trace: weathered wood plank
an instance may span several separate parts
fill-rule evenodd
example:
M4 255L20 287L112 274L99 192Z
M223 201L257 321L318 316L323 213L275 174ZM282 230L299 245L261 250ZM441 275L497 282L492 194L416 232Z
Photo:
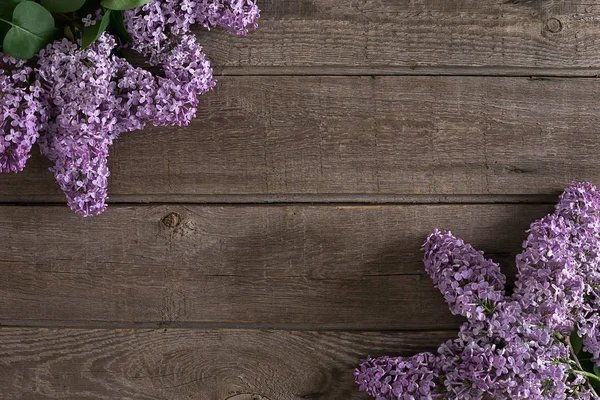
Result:
M450 228L505 265L511 274L513 260L530 222L551 210L551 206L508 204L504 205L324 206L114 206L100 217L88 219L77 218L65 207L0 207L0 276L0 325L85 326L112 327L118 324L152 326L300 327L304 329L454 329L460 320L451 316L440 295L424 272L419 246L434 228Z
M200 39L218 70L236 74L255 73L265 66L264 73L280 73L287 70L291 73L307 72L301 68L294 72L293 67L326 67L368 67L393 69L431 67L473 67L484 71L498 67L519 68L539 68L568 71L572 68L600 68L600 33L597 28L600 17L600 4L575 0L519 0L515 1L479 0L364 0L341 4L335 0L262 0L260 4L263 11L259 29L244 38L231 36L218 31L200 32Z
M558 192L573 179L600 182L600 168L598 128L600 124L600 81L586 79L563 79L535 80L520 78L416 77L225 77L215 93L203 97L198 119L189 127L177 129L152 128L140 133L127 134L117 141L112 151L110 191L115 201L175 201L178 195L187 202L204 201L212 195L267 195L273 201L286 194L398 194L415 195L546 194ZM64 201L47 169L48 163L36 156L22 174L0 176L0 201Z
M365 399L353 382L352 372L361 358L385 354L409 355L422 351L435 350L441 342L454 336L454 332L353 332L267 331L243 330L131 330L7 329L0 329L0 383L2 399L153 399L176 400L180 399L247 400L314 399L332 400Z

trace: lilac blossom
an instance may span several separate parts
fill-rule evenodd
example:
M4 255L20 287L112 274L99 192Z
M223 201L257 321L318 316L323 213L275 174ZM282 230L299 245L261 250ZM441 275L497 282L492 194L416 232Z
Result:
M600 362L600 326L598 314L600 307L600 196L593 185L586 183L572 185L563 193L554 213L532 224L529 236L524 245L524 250L517 258L518 273L515 292L515 296L530 313L537 318L537 322L565 335L576 327L583 338L584 349L592 354L594 362Z
M158 89L155 96L156 114L152 124L158 126L176 125L180 126L189 124L196 114L198 103L198 96L206 93L215 86L215 82L212 76L212 69L194 35L188 35L180 36L168 54L154 54L150 61L163 66L165 74L164 78L158 78Z
M53 118L49 123L46 133L41 137L39 142L42 154L49 158L55 164L51 169L55 176L57 182L66 195L69 206L80 215L97 215L106 209L108 169L107 164L108 148L116 135L115 131L117 120L114 110L116 99L114 95L116 85L113 81L114 66L110 61L110 54L116 43L105 36L85 51L79 51L77 45L65 39L53 43L41 52L38 71L38 79L47 88L46 97L46 104Z
M390 398L399 399L442 399L438 381L441 371L441 367L439 357L431 353L422 353L412 357L400 358L383 357L366 359L354 373L357 382L362 390L374 397L380 399Z
M155 1L134 10L127 11L124 16L125 25L133 40L131 47L147 57L151 65L161 67L165 74L165 78L159 78L159 89L157 93L157 101L158 113L153 124L158 125L187 125L196 113L198 103L197 96L205 93L215 86L212 69L195 37L191 33L191 25L200 25L206 28L221 27L234 34L245 35L248 31L248 27L256 27L260 12L254 1L248 0L168 0Z
M39 81L46 89L44 101L53 118L49 121L47 129L39 141L41 152L55 164L51 169L59 185L66 195L69 206L81 216L96 215L104 211L106 207L108 177L109 173L107 161L109 147L121 132L143 128L155 113L156 109L151 100L156 91L156 82L148 72L131 67L127 62L111 54L117 42L106 32L97 42L84 51L80 51L77 45L65 39L55 42L42 51L37 72Z
M33 69L20 60L0 54L0 172L21 172L30 156L31 150L47 120L47 112L40 102L41 87L39 82L32 82Z
M133 38L133 48L148 56L166 51L171 43L172 38L189 33L193 25L200 25L208 29L220 27L233 34L244 35L248 33L248 27L256 28L260 11L254 0L156 0L152 2L134 10L127 11L124 16L124 21L127 29Z
M212 68L191 30L194 24L210 29L220 27L233 34L244 35L258 24L259 9L253 0L155 0L142 7L124 12L124 23L133 40L120 46L129 47L145 56L149 64L162 70L158 75L132 65L126 60L115 55L117 40L107 32L85 50L65 38L50 44L37 55L37 65L29 65L0 54L0 172L14 172L22 170L28 158L33 144L38 141L41 152L53 162L51 169L71 208L81 216L98 215L106 209L107 191L109 174L108 163L109 147L122 133L142 129L149 124L157 126L187 126L196 115L200 97L215 87ZM81 18L81 24L87 27L97 24L103 13L98 11Z
M425 254L425 268L436 285L444 295L452 313L458 315L481 320L485 319L485 313L491 312L497 302L502 300L504 296L504 287L506 280L498 265L483 257L483 252L477 251L460 239L454 238L450 232L443 233L436 230L428 238L423 247Z
M517 275L514 293L507 297L503 290L505 279L497 265L450 232L434 231L423 245L425 267L447 302L452 313L464 316L468 319L462 324L457 338L442 344L436 354L426 353L410 357L383 357L365 359L354 373L360 388L379 400L404 399L494 399L498 400L539 399L598 399L573 359L567 337L575 328L582 338L584 350L592 354L593 361L600 365L599 273L600 195L593 185L574 183L563 193L554 213L533 223L521 254L517 256ZM414 390L423 387L422 395Z

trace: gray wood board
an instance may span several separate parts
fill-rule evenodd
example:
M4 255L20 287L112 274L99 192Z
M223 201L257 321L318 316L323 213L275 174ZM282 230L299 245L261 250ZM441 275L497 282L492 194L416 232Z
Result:
M109 190L114 201L193 202L222 201L224 196L233 196L232 202L244 202L244 196L255 195L260 202L277 201L295 194L309 195L311 201L329 201L339 195L363 195L366 201L385 195L436 196L471 195L555 195L573 179L600 182L600 164L598 140L600 83L591 79L545 79L424 76L417 77L224 77L215 92L202 98L198 119L185 128L153 128L123 135L112 148L110 162L112 173ZM64 202L44 159L38 156L32 159L23 173L0 176L0 202Z
M195 205L133 206L113 206L102 216L83 220L70 212L66 206L0 207L0 220L6 221L0 231L0 269L0 325L65 326L181 326L273 327L307 329L454 329L461 320L452 316L424 270L420 245L434 228L450 229L503 264L508 275L514 275L514 260L530 222L553 209L547 205L491 204L483 205L321 206L203 206Z
M600 70L600 33L597 28L600 17L600 4L570 0L561 1L515 0L435 0L431 1L383 0L341 2L334 0L264 0L259 2L262 12L259 29L253 31L246 37L235 37L219 30L199 31L200 41L219 72L235 74L320 74L323 69L332 73L356 71L363 74L376 73L417 73L454 74L461 68L472 74L521 74L596 75Z
M353 370L361 359L369 355L411 355L421 351L435 350L443 341L455 336L455 332L331 332L244 330L192 330L188 329L132 330L38 329L2 328L0 332L0 397L5 400L28 399L150 399L262 400L315 399L334 400L367 399L353 382Z

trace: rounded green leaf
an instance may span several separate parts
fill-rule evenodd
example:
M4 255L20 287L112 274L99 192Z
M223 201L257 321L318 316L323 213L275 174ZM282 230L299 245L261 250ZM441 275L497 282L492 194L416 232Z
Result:
M54 13L64 13L73 12L78 10L84 6L86 0L41 0L40 4L51 12Z
M56 33L55 22L50 12L39 4L32 1L25 1L18 4L14 10L12 21L9 22L4 20L2 22L8 22L11 26L3 41L3 52L14 57L24 59L30 59L44 47L54 39Z
M111 10L107 10L100 22L96 22L96 24L88 27L84 29L83 34L81 47L84 49L88 48L91 44L95 42L106 30L110 22Z
M127 42L131 42L132 38L125 26L123 19L123 11L111 11L111 31L119 36L123 41Z
M108 9L115 10L127 10L137 8L142 6L154 0L102 0L101 3L102 6Z

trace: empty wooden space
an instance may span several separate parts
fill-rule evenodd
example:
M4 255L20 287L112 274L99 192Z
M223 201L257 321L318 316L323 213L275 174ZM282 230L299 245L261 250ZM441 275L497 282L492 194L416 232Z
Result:
M357 359L367 354L380 355L390 352L409 353L424 351L449 338L449 332L430 332L426 335L414 332L333 332L261 330L143 329L31 329L5 328L0 333L0 356L5 364L11 365L0 376L0 385L11 390L2 392L7 398L148 399L230 399L234 400L267 399L305 399L324 398L357 399L364 398L354 388L352 372Z
M456 227L455 231L505 264L507 274L522 239L529 219L542 216L550 210L549 206L520 204L486 205L314 206L115 206L106 216L81 221L69 211L52 207L6 207L0 210L0 219L12 221L18 228L8 234L0 233L0 241L6 246L0 265L3 269L2 292L3 318L13 325L67 326L91 321L98 326L134 325L155 326L196 326L293 327L297 329L400 330L456 328L460 321L449 314L439 293L424 274L419 245L435 227Z
M111 149L110 207L104 215L83 220L68 210L43 157L34 155L24 173L0 176L0 399L196 399L209 400L366 399L353 382L352 370L365 356L410 354L433 349L456 333L461 319L452 316L422 267L420 245L434 228L450 229L501 263L508 276L514 275L514 260L531 222L552 210L557 194L573 179L600 183L600 81L600 3L551 0L261 0L263 13L259 29L242 38L219 32L197 32L220 80L215 90L202 98L197 120L185 128L151 128L122 136Z

